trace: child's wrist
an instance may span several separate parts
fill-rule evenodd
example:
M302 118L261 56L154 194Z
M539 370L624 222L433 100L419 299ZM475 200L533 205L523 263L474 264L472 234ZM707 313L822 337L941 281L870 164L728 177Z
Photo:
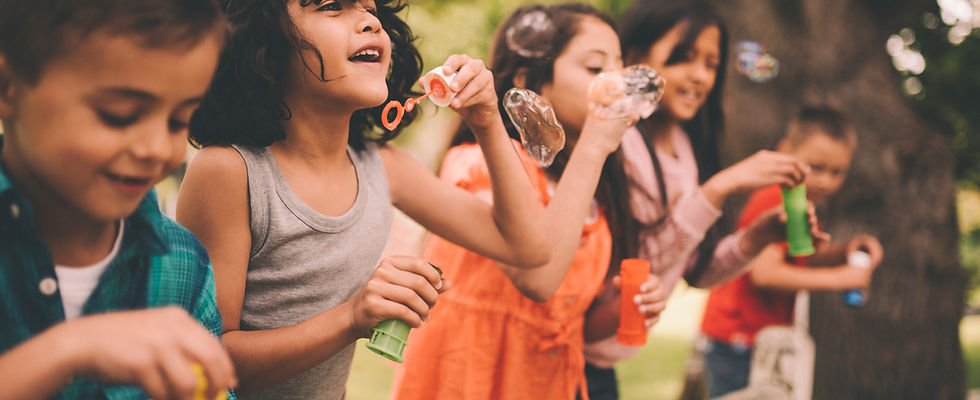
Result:
M731 188L729 184L721 173L715 175L703 184L701 188L704 198L717 208L721 208L731 191Z
M37 337L44 341L43 345L54 358L52 368L53 374L66 386L70 384L76 376L84 375L91 363L91 355L87 354L89 348L90 338L79 337L77 333L72 331L68 323L59 323Z

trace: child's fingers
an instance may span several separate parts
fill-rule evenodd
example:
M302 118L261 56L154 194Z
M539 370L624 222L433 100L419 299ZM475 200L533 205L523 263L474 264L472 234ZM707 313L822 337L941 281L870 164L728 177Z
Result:
M465 87L470 86L472 81L486 71L488 70L482 60L478 59L469 59L467 56L467 62L458 69L455 76L450 84L449 89L454 92L461 92Z
M181 352L169 351L158 352L160 369L165 376L170 390L170 395L165 398L192 399L197 388L197 378L192 369L193 362Z
M399 256L390 256L381 261L381 266L389 265L403 271L407 271L421 276L428 281L430 285L436 289L440 288L442 284L441 274L433 265L422 259L417 257Z
M447 75L451 75L459 70L470 60L469 56L462 54L451 54L446 60L443 65L442 70L443 74Z
M168 388L168 384L161 370L154 366L140 371L138 377L140 387L148 394L150 398L161 399L166 399L171 397Z
M465 108L475 104L486 103L492 103L489 98L489 92L488 88L492 87L493 83L491 74L487 73L478 75L466 83L464 87L455 95L451 104L453 109Z
M611 282L614 288L618 289L617 290L621 289L622 281L621 277L619 275L615 275L617 276L614 276Z
M442 284L438 291L439 294L443 293L450 289L452 286L451 282L447 279L442 279Z
M659 300L661 301L646 302L638 304L638 308L641 313L648 316L655 314L658 314L664 311L666 307L666 300Z
M184 329L185 335L190 336L196 336L185 342L184 349L192 359L199 363L207 379L209 392L212 398L218 391L236 387L237 382L232 361L218 340L202 327L198 325L193 329Z
M424 276L410 271L401 270L397 268L386 268L378 271L380 277L390 285L394 287L403 288L425 303L426 305L425 309L435 304L438 298L438 292Z
M646 328L649 329L651 328L659 322L660 317L659 313L658 315L645 319L644 323Z
M430 304L413 289L403 286L391 284L387 287L382 294L383 298L388 301L403 305L407 307L422 320L426 320L432 303Z
M383 319L398 319L410 325L411 327L416 328L420 327L423 321L423 316L421 315L409 306L398 301L388 300L379 305L377 310L378 314L382 316Z

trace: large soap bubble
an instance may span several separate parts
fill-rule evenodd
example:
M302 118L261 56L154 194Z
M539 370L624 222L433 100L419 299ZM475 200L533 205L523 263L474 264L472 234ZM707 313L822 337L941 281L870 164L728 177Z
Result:
M565 134L562 126L555 116L554 110L549 102L532 91L516 87L507 91L503 98L503 104L507 114L520 135L523 146L537 162L540 167L545 168L551 165L557 153L563 149L565 142Z
M506 32L506 41L509 49L526 58L537 58L544 57L551 49L556 30L555 25L546 12L539 10L523 13Z
M739 41L736 46L736 68L738 72L749 78L752 82L762 83L770 81L778 75L779 69L779 64L778 60L766 52L764 47L755 41Z
M600 119L609 119L633 117L647 118L655 111L658 104L663 95L666 84L665 80L657 70L644 65L635 65L622 69L604 72L595 77L589 87L588 93L589 109L593 116Z

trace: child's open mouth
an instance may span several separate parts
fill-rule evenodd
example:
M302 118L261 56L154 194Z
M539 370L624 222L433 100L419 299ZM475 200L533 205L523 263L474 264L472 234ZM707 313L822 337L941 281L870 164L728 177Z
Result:
M356 62L380 62L381 58L381 53L379 49L373 48L366 48L360 50L352 56L348 58L349 61Z

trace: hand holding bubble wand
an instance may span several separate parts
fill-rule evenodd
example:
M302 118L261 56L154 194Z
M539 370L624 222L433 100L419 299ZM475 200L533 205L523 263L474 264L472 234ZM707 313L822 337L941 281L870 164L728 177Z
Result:
M399 319L387 319L377 324L372 330L372 334L366 346L370 350L388 359L399 363L403 363L403 351L408 344L407 342L411 327L409 324ZM442 271L434 265L428 264L431 266L442 276Z
M407 99L404 105L397 100L390 101L384 108L382 112L382 125L390 131L394 131L403 119L404 113L413 111L416 105L428 97L435 104L443 107L448 106L456 93L450 89L450 84L456 74L446 75L442 72L442 67L437 67L423 76L421 83L425 93L421 97ZM393 110L395 114L391 120L390 118Z

